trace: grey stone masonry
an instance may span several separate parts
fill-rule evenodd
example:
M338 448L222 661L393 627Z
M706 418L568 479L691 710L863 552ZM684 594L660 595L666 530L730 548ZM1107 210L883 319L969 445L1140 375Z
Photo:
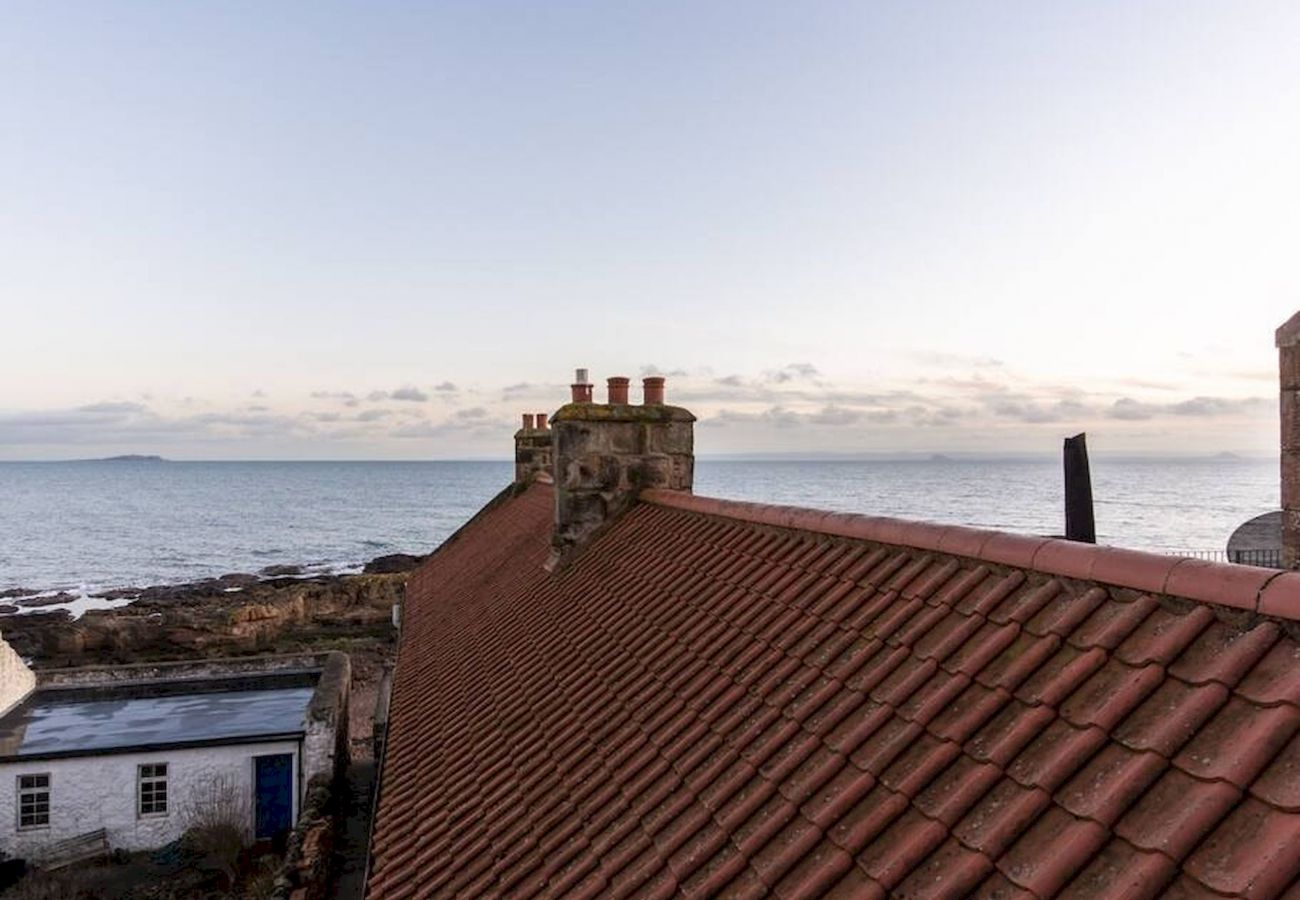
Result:
M549 429L533 427L521 429L515 433L515 483L522 485L530 482L540 473L551 473L553 465L552 434Z
M1300 561L1300 311L1276 331L1276 345L1279 351L1281 504L1282 508L1282 568L1295 569Z
M554 563L560 563L631 506L643 488L659 488L691 492L693 484L693 415L683 407L616 404L571 403L558 410L551 419L555 465L555 498Z

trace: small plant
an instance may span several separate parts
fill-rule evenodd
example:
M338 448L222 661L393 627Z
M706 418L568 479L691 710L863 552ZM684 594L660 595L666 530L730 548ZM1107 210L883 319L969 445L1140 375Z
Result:
M186 830L183 840L199 858L199 864L204 868L218 872L224 877L227 888L233 887L238 874L241 855L247 844L250 816L250 806L246 794L234 778L228 775L217 775L199 784L191 792L185 815Z

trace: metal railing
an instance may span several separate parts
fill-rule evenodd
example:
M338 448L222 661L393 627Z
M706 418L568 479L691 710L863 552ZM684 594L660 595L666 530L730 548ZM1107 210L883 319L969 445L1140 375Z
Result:
M1219 562L1226 562L1270 568L1283 568L1281 549L1243 549L1241 550L1187 550L1172 552L1169 555Z

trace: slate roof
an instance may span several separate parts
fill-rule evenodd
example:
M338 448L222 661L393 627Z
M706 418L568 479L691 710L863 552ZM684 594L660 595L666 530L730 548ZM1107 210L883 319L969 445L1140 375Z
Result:
M538 483L487 507L413 575L408 590L368 879L369 898L478 896L1123 897L1300 896L1300 575L989 532L650 492L560 572L546 573L553 489Z

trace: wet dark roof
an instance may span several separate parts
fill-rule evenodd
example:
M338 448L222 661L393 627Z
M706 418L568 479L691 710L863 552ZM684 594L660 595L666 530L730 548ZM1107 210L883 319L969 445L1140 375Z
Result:
M369 898L480 896L668 897L1277 897L1300 886L1300 575L969 529L721 501L654 491L554 574L546 572L554 492L540 484L485 509L414 574L409 583L374 833Z
M0 720L0 760L39 759L263 740L301 735L304 729L304 713L315 689L308 685L281 686L238 690L178 692L175 685L151 695L135 689L85 691L39 690Z

